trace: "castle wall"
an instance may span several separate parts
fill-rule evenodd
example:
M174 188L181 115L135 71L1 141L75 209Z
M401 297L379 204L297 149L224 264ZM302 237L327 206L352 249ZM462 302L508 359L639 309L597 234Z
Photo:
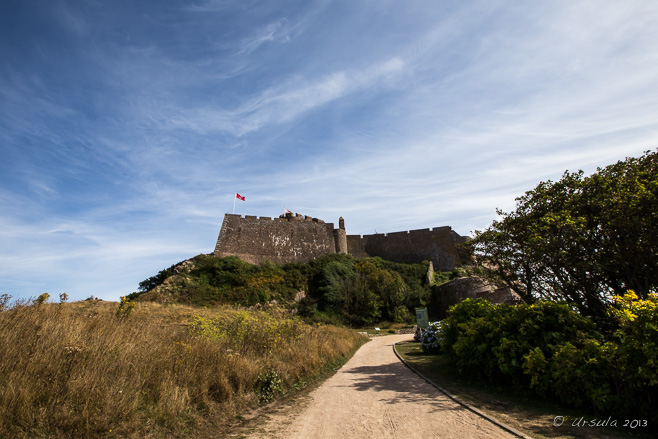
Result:
M225 214L215 249L214 254L219 257L234 255L239 257L246 262L257 263L267 260L277 263L283 263L299 261L304 262L328 253L336 253L336 241L333 223L325 223L320 220L299 215L290 215L285 218L274 218Z
M373 257L378 256L384 259L407 263L414 263L427 259L431 260L435 269L441 271L449 271L459 264L459 256L456 245L465 242L466 238L458 235L449 226L430 229L413 230L408 232L398 232L385 234L363 235L347 235L348 253L356 257Z
M387 260L409 263L415 263L425 260L431 260L435 270L450 271L460 263L456 245L468 239L460 236L449 227L370 235L346 235L343 218L339 219L339 228L334 229L334 224L302 215L290 213L278 218L247 216L229 214L225 215L214 252L219 257L233 255L251 263L258 263L267 260L277 263L302 262L330 253L348 253L357 258L377 256Z

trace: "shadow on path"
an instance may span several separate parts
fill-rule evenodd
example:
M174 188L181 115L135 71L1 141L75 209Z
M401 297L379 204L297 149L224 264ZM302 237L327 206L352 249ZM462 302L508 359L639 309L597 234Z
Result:
M371 391L382 392L381 400L388 404L410 403L415 404L431 404L431 412L452 411L459 412L468 410L450 400L412 372L403 364L396 359L396 363L370 366L358 366L344 371L345 374L352 374L352 383L348 387L352 387L359 391Z

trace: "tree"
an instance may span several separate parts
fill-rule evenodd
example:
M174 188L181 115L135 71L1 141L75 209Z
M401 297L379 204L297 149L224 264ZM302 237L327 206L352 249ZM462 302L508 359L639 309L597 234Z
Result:
M480 263L528 302L539 299L564 300L576 306L583 315L603 316L614 295L622 295L628 290L634 290L643 300L658 289L658 170L658 153L648 151L639 158L629 158L606 167L587 177L582 171L570 173L566 172L560 180L543 182L517 199L516 210L510 213L497 211L502 218L483 231L478 231L468 245Z

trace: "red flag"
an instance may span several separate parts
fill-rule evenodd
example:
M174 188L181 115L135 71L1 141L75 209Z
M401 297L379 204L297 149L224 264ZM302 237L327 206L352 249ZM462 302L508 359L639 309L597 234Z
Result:
M285 213L293 213L293 212L284 207Z
M241 194L236 193L236 198L241 199L239 200L245 201L245 197L240 195Z

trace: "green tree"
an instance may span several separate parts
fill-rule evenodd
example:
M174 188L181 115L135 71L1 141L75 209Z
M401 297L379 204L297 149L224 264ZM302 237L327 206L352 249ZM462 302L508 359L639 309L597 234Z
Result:
M406 299L409 294L409 288L405 283L402 277L394 271L384 268L383 260L379 258L367 258L359 261L355 265L355 270L357 274L363 276L365 279L366 288L374 294L378 299L379 305L382 309L382 317L387 320L402 322L408 318L409 313L406 309Z
M483 266L487 267L491 274L509 286L529 303L538 299L563 300L576 306L582 314L605 318L607 307L615 295L623 295L626 290L633 289L642 299L658 289L658 192L658 154L648 151L640 158L629 158L598 170L592 176L584 176L584 172L565 173L558 182L542 182L534 189L517 198L516 210L510 213L497 211L502 218L483 231L478 231L468 245Z

